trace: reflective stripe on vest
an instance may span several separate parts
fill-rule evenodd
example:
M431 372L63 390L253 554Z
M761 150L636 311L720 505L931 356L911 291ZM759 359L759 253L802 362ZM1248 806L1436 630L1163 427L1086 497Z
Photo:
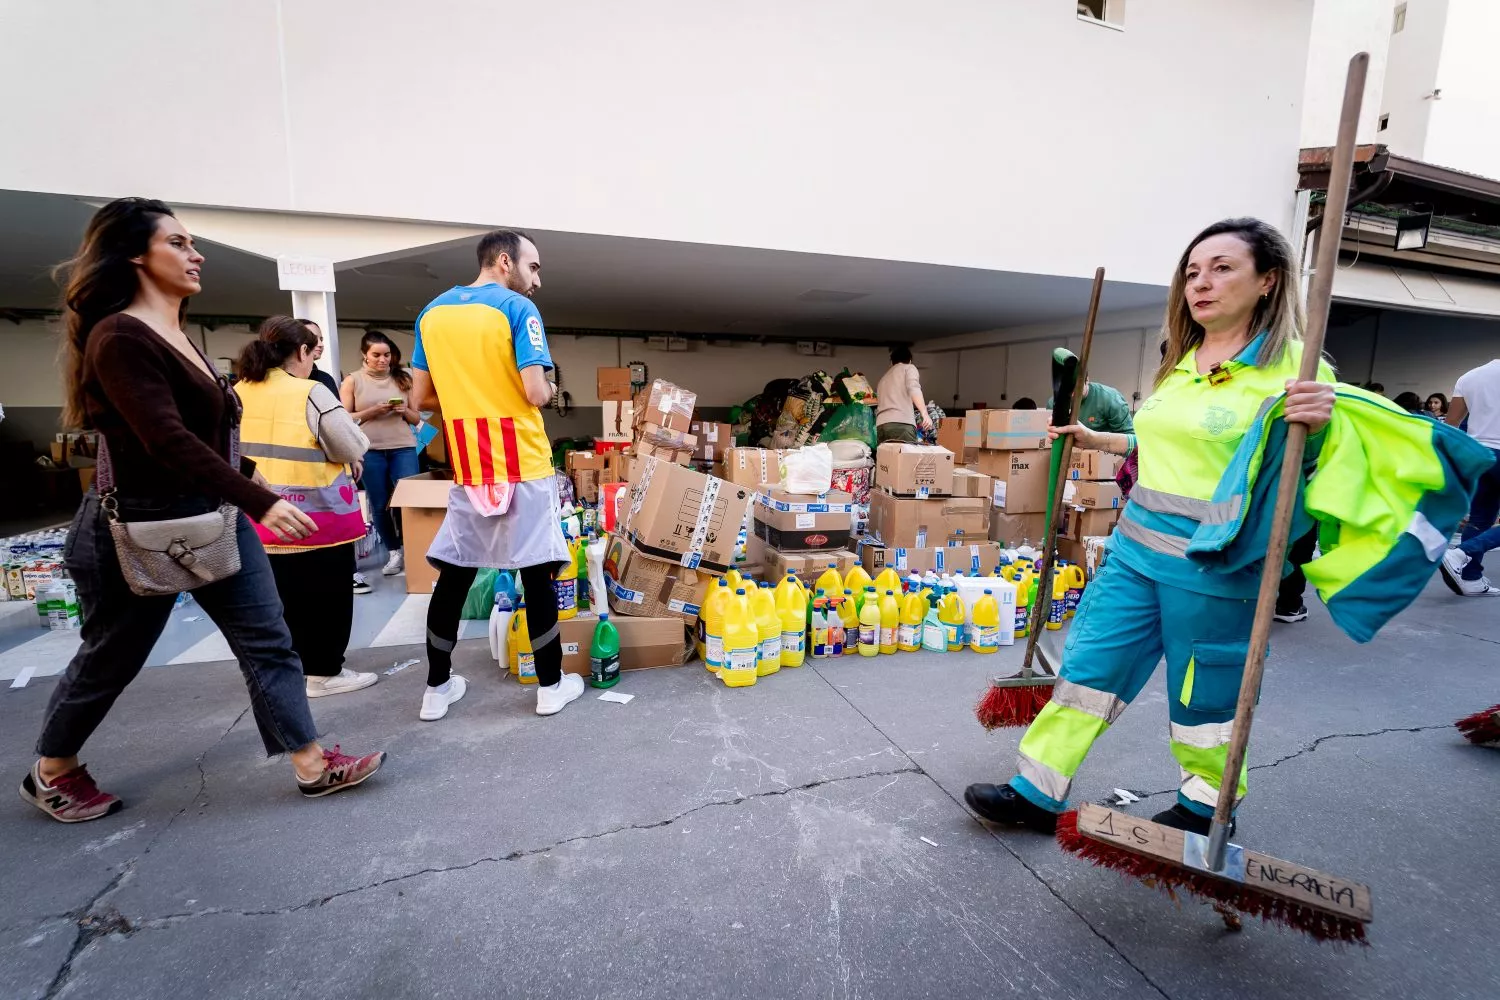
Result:
M309 395L318 382L299 379L279 368L271 370L263 382L239 382L235 388L245 408L242 418L242 454L257 461L257 468L280 498L295 505L313 520L318 527L309 538L286 542L258 524L255 531L269 551L286 551L326 547L359 540L366 534L355 485L341 464L329 462L307 422L306 412Z
M1224 501L1216 502L1168 493L1137 485L1131 489L1130 500L1140 505L1143 509L1162 514L1188 517L1205 524L1224 524L1233 521L1238 514L1243 503L1243 496L1236 496Z

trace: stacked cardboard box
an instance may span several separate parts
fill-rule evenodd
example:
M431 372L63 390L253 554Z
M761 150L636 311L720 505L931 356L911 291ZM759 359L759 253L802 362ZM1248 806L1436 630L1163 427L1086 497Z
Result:
M575 494L579 500L595 505L598 501L601 486L620 481L623 458L618 451L609 450L605 451L571 451L566 454L565 471L574 484Z
M1047 505L1047 484L1050 454L1046 432L1049 414L1041 410L971 410L965 416L965 445L977 448L973 465L974 471L992 477L991 496L995 510L1009 514L1045 513Z
M716 463L714 474L734 484L756 488L763 484L777 484L782 480L781 464L785 450L753 447L730 446L724 449L721 459Z
M1121 492L1113 478L1122 459L1107 453L1090 450L1074 451L1070 465L1070 480L1066 485L1059 531L1061 537L1077 541L1091 537L1107 537L1112 531L1124 504Z
M876 449L875 486L893 495L923 498L947 496L953 494L954 458L952 451L939 446L886 442Z
M763 579L776 580L790 571L809 582L832 562L845 570L853 565L854 555L850 550L855 506L849 494L836 491L816 495L798 494L763 484L753 507L754 524L751 537L747 541L747 562L760 565Z
M726 449L734 445L732 424L720 422L693 420L690 426L690 431L698 440L692 456L694 460L712 464L721 460Z

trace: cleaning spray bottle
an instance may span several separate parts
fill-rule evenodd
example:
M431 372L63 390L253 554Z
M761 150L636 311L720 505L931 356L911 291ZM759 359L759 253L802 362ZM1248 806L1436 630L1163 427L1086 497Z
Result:
M927 609L924 619L921 636L921 648L925 651L943 653L947 651L946 628L939 616L938 599L935 592L929 592L926 599Z
M854 633L848 632L840 611L845 601L841 596L826 599L825 610L825 618L828 628L827 651L826 655L830 657L840 657L849 651L849 644L857 640L857 625Z
M599 620L595 628L590 649L590 661L591 667L590 684L596 688L611 688L618 682L620 677L620 643L618 631L610 619L607 611L602 611L599 615Z

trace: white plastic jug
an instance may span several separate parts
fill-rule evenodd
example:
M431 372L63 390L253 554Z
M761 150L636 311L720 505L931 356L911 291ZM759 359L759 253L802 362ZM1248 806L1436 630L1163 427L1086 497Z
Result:
M1015 584L998 577L956 575L953 579L964 607L966 632L972 625L972 610L976 601L989 589L999 608L1001 622L1014 621L1016 593ZM1013 629L1000 629L1000 645L1014 645Z

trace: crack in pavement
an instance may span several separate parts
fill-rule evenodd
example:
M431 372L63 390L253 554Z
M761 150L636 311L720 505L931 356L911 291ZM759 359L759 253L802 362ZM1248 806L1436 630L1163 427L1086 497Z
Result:
M753 800L788 795L832 784L864 779L922 773L918 767L885 770L814 780L797 785L705 802L663 819L650 822L635 822L592 833L570 836L545 846L515 850L503 855L482 857L451 865L428 867L345 889L288 906L259 910L240 910L225 908L212 908L151 918L142 918L128 924L125 933L131 933L144 929L160 929L200 917L222 915L245 916L273 916L318 908L336 899L428 875L465 871L482 865L505 863L547 853L563 846L603 838L630 831L642 831L664 828L705 809L734 806Z
M1316 738L1309 743L1305 743L1297 750L1270 762L1249 766L1248 771L1255 771L1272 768L1297 758L1314 752L1325 742L1333 740L1375 737L1393 733L1415 733L1452 728L1451 721L1438 724L1424 725L1412 727L1390 727L1368 732L1330 734ZM1154 791L1140 791L1133 789L1126 789L1142 800L1161 795L1178 792L1178 786L1167 789ZM1097 804L1111 806L1113 801L1103 801Z

